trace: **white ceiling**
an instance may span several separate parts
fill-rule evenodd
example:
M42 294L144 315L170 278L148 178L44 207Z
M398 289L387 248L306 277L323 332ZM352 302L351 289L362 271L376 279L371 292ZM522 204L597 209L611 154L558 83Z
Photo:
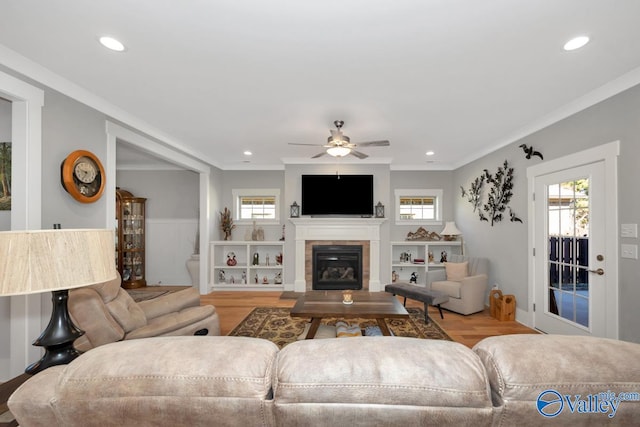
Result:
M284 162L308 161L321 150L335 119L345 120L343 131L353 142L388 139L392 146L362 148L371 157L365 161L349 156L349 162L391 162L392 169L439 169L459 166L577 110L640 82L640 1L634 0L334 0L312 1L288 0L1 0L0 13L0 62L26 74L55 73L46 83L63 92L68 80L93 95L94 104L111 106L112 115L185 150L196 158L222 168L281 168ZM99 35L114 35L128 47L125 53L116 53L106 50L96 42ZM591 43L576 52L565 52L561 47L570 37L585 34L591 37ZM317 143L319 147L291 146L287 143ZM249 159L243 155L244 149L255 153ZM433 157L424 156L427 150L436 151Z

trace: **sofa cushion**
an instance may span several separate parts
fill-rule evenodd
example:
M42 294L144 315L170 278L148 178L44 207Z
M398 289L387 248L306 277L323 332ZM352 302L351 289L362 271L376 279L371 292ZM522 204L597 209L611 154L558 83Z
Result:
M452 298L457 298L457 299L461 298L461 283L456 281L440 281L436 282L432 282L431 287L432 290L443 292L447 295Z
M572 412L565 396L574 404L580 399L587 401L587 408L594 403L588 396L598 396L602 393L638 392L640 388L640 345L621 341L593 337L527 334L485 338L473 348L486 367L492 391L494 404L500 407L499 425L517 425L527 418L534 424L542 424L549 421L564 425L628 425L637 424L637 417L640 412L640 401L621 401L613 417L601 413L584 413ZM563 396L564 401L561 412L553 418L546 418L538 412L538 398ZM553 411L561 408L559 403L547 409ZM548 390L553 390L547 395L541 395Z
M141 327L147 324L147 319L142 309L140 308L126 291L120 290L117 296L111 301L105 304L111 314L121 326L123 330L127 333L133 330Z
M358 337L344 340L316 340L299 341L288 345L279 352L273 381L274 391L274 417L277 425L340 425L359 426L382 425L466 425L472 420L474 425L489 425L492 418L492 408L486 373L479 359L469 348L455 342L397 337Z
M446 273L447 281L455 281L459 282L464 278L468 276L468 261L459 263L447 262L444 263Z
M98 347L82 355L67 366L57 383L55 396L49 397L59 418L59 425L70 426L137 425L168 425L168 423L193 426L219 425L224 426L237 425L240 416L244 425L270 425L269 414L265 408L270 397L272 370L278 347L267 340L242 337L161 337L118 342ZM167 414L179 414L179 418L167 419Z

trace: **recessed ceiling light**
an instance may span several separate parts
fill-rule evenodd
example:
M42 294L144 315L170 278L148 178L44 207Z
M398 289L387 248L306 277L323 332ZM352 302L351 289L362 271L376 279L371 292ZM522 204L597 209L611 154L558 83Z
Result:
M252 151L246 150L242 153L246 156L250 156L254 153L250 152Z
M119 41L116 39L112 37L107 36L103 36L99 38L99 42L105 47L114 51L121 52L125 50L125 46Z
M578 49L586 45L589 41L589 37L585 36L580 36L572 39L565 43L564 48L566 51L570 51Z
M430 150L425 153L428 156L432 156L436 153L435 152Z

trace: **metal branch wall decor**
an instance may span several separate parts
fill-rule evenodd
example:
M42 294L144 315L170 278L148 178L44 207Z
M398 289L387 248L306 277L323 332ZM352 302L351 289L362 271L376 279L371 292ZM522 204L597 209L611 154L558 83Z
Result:
M491 174L486 168L482 175L474 180L468 190L461 187L462 193L462 197L466 197L469 202L473 205L473 210L478 212L479 220L489 222L493 226L496 222L501 221L506 210L509 209L509 218L511 222L522 222L508 205L513 195L513 187L514 169L508 165L508 161L506 159L502 166L498 167L496 174ZM482 204L483 190L486 183L488 187L487 203Z

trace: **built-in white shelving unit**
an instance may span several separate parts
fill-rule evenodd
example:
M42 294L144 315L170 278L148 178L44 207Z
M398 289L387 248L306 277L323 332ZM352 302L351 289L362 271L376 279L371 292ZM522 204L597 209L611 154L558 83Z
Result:
M409 282L412 273L416 273L418 285L426 285L426 272L431 269L444 267L440 261L443 250L448 255L461 253L461 241L394 241L390 243L391 263L390 261L392 277L388 278L391 284L394 271L397 276L396 282ZM429 263L429 255L430 251L433 255L433 261ZM422 260L425 262L416 262L416 260ZM402 256L406 254L409 256Z
M284 270L284 241L211 241L210 246L210 286L212 290L283 290ZM227 259L235 255L236 265L227 265ZM257 259L253 258L257 255Z

